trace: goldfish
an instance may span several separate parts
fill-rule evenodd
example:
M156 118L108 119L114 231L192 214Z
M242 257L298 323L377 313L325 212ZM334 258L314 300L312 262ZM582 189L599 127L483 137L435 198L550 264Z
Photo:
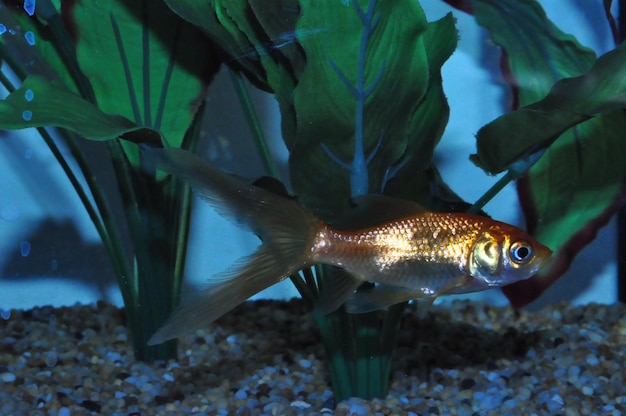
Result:
M147 148L145 152L156 168L186 181L198 196L213 206L218 213L246 227L259 236L262 242L255 252L208 282L206 286L181 300L181 304L149 341L150 346L188 334L204 327L255 294L305 268L318 264L327 264L341 268L345 272L333 274L333 281L324 289L314 312L328 314L343 305L349 313L359 313L383 308L412 299L426 299L432 301L440 295L468 293L506 285L532 276L551 259L551 250L520 229L484 216L460 213L440 213L427 210L417 203L380 195L363 196L354 201L363 208L354 217L362 217L351 225L328 225L293 199L251 184L221 171L190 152L174 148L157 149ZM375 283L373 290L361 291L356 289L365 282Z

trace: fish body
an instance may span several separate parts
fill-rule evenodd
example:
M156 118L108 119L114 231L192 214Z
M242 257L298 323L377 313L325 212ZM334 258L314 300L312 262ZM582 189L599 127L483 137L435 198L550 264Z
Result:
M197 194L215 207L218 212L249 228L261 238L262 243L255 253L241 261L238 266L211 280L206 287L185 299L163 327L154 334L149 343L156 344L178 337L205 326L253 295L304 268L320 263L337 266L348 272L339 274L321 295L315 312L328 313L345 304L348 312L366 312L416 298L434 299L441 294L473 292L506 285L532 276L550 259L551 251L518 228L477 215L431 212L414 203L381 196L357 199L365 208L360 214L382 213L392 219L383 223L349 229L326 224L293 200L237 179L214 168L189 152L171 148L145 150L157 167L188 182ZM375 290L354 293L363 282L377 282Z
M547 262L551 255L550 250L516 227L481 216L458 213L438 213L421 210L414 215L362 230L347 232L326 227L318 234L314 249L313 263L324 263L342 267L353 276L358 276L364 281L377 282L387 288L351 299L346 306L350 312L364 312L407 300L419 298L434 298L443 294L476 292L493 287L499 287L531 277ZM338 307L339 299L332 306Z

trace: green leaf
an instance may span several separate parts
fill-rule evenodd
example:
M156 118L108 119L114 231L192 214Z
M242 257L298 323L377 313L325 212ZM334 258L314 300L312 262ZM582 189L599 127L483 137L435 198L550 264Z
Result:
M300 15L299 6L297 0L284 0L268 2L257 0L232 0L224 1L216 0L199 3L193 0L165 0L174 11L187 20L197 25L228 54L226 63L235 69L243 72L254 85L266 91L274 93L280 107L282 118L283 137L291 137L295 135L296 125L296 117L293 106L293 91L300 73L305 63L305 59L297 42L295 30L295 23Z
M0 20L7 30L0 38L2 46L2 60L8 63L19 78L24 78L29 74L41 75L49 79L62 80L73 92L78 90L68 71L67 66L54 43L50 29L34 16L28 16L22 7L16 8L3 5L0 9ZM27 42L27 32L32 40L33 44Z
M432 162L434 150L440 139L447 124L449 115L449 107L442 87L440 70L442 66L456 48L457 36L453 15L449 14L439 21L430 23L424 35L424 43L427 52L429 65L429 84L426 94L411 117L406 133L408 137L407 146L404 154L389 171L388 175L390 180L385 187L385 193L401 198L415 200L425 205L430 205L428 201L432 196L432 186L426 187L420 186L423 181L432 182L431 175L426 170ZM416 191L422 188L422 192Z
M522 306L533 300L567 270L574 256L593 239L597 231L619 207L626 176L626 158L624 154L626 124L622 111L609 111L624 106L625 72L623 46L599 59L594 65L593 52L578 45L574 38L563 33L550 22L536 1L500 0L473 0L474 11L479 22L489 30L491 37L505 50L521 105L528 106L496 120L479 131L477 160L488 171L494 173L512 167L517 173L536 162L517 184L528 228L538 239L555 251L555 259L535 278L506 287L504 291L514 306Z
M294 106L297 119L295 135L284 139L291 152L290 161L292 185L304 204L329 213L341 210L354 192L355 175L367 175L366 184L360 190L381 193L388 168L404 156L408 141L408 123L429 87L429 63L423 36L428 24L422 10L417 2L357 2L364 14L374 6L372 21L377 22L368 28L361 19L354 3L328 2L323 8L313 1L301 1L302 15L297 26L298 40L306 54L307 64L294 91ZM362 164L357 172L356 162L359 158Z
M590 68L595 58L595 52L580 45L576 38L563 32L550 21L539 3L535 0L471 0L477 22L488 30L492 40L503 48L507 55L513 79L513 86L518 89L520 104L525 105L543 98L557 80L566 77L578 76Z
M483 127L478 133L478 156L474 160L477 164L490 173L498 173L508 168L511 164L532 152L549 147L563 133L570 128L604 112L626 107L626 43L599 58L587 73L578 77L562 79L553 86L549 94L541 100L503 116Z
M440 67L455 47L457 35L450 16L435 24L429 25L418 2L406 1L394 3L374 0L344 1L334 0L321 5L311 1L282 0L268 4L259 0L211 1L200 4L187 0L168 0L168 4L183 17L198 25L230 55L229 64L244 71L255 84L274 92L281 109L283 138L290 152L290 171L293 188L303 204L315 209L323 216L339 212L356 193L381 192L391 177L413 178L416 171L428 165L447 119L448 109L441 88Z
M97 107L71 91L64 85L57 81L49 81L42 77L34 75L28 77L20 88L12 93L4 100L0 102L0 129L7 130L51 126L66 128L73 131L82 136L95 140L109 140L130 132L142 129L124 116L106 114Z
M594 239L598 230L604 226L623 204L626 187L626 159L624 155L626 123L622 111L617 111L601 115L577 126L556 141L527 175L518 181L518 188L528 228L540 241L554 250L556 254L552 263L532 279L504 288L504 292L516 307L523 306L536 298L568 269L575 256Z
M132 120L138 125L160 131L169 141L170 146L179 147L201 101L208 81L217 68L217 61L213 46L209 39L196 28L176 15L163 2L150 2L146 0L112 1L81 0L72 7L64 9L64 18L72 29L76 42L77 57L82 70L89 79L93 87L98 105L104 112L120 114ZM138 159L135 147L125 147L132 163L137 165Z

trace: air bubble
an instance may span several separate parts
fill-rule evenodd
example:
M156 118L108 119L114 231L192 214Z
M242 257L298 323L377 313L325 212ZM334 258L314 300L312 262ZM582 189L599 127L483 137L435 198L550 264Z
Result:
M22 114L22 118L26 121L30 121L31 120L33 115L32 111L28 110L24 110Z
M25 31L24 37L29 45L31 45L31 46L35 45L35 36L33 32L29 31L27 31L26 33Z
M21 253L22 257L26 257L30 254L31 250L31 244L27 241L22 241L20 244L20 255Z
M32 101L34 97L34 93L31 89L27 89L25 92L25 99L27 102L31 102Z
M25 0L24 3L23 7L29 16L31 16L34 14L36 5L36 0Z
M5 25L0 23L0 35L4 34L7 30L6 26Z

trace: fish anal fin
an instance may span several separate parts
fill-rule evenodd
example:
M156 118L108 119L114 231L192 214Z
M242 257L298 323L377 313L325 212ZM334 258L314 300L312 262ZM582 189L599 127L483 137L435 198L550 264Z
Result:
M356 314L365 313L381 309L385 309L396 304L419 298L426 299L432 302L435 298L431 295L427 295L423 292L413 291L405 288L383 284L380 284L370 290L360 291L354 294L346 303L346 312Z
M426 290L421 291L387 284L379 284L370 290L358 291L345 303L347 312L352 313L364 313L387 308L393 305L411 300L419 300L426 305L431 306L438 296L450 293L454 293L454 290L467 284L467 282L456 279L441 287L436 291Z

